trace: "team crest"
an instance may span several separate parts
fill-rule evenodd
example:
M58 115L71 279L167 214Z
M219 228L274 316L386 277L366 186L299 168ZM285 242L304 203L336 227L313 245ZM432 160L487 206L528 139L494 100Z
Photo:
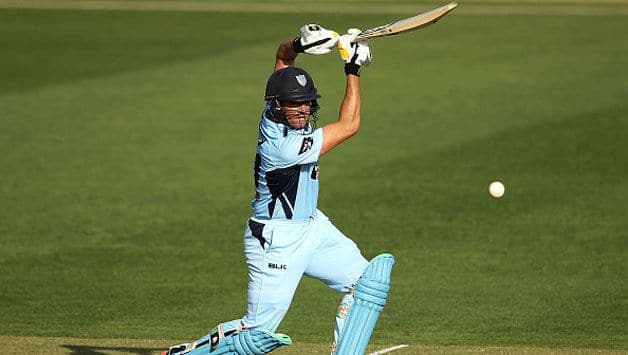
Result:
M297 82L302 86L305 87L307 83L307 77L306 79L305 75L297 75L296 78Z

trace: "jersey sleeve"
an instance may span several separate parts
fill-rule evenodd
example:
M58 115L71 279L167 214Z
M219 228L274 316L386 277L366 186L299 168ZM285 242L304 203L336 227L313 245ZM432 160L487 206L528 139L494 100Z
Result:
M313 163L318 161L322 147L323 139L323 132L322 128L319 128L310 134L305 135L301 134L292 134L288 135L279 141L277 147L277 151L275 164L281 167L287 167L297 165Z

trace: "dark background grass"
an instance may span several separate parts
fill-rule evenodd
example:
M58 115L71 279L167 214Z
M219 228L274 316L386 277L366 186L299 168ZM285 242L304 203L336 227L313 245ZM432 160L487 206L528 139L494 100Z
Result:
M363 74L364 123L360 134L321 160L321 207L369 258L386 250L398 256L389 303L381 318L373 341L426 344L563 346L626 349L627 163L628 110L627 25L624 16L462 16L452 16L425 31L372 42L374 62ZM295 35L301 23L317 22L342 31L347 26L347 15L305 15L43 11L0 10L0 152L0 334L11 335L185 339L200 336L218 322L240 317L245 309L246 271L242 254L241 236L252 196L252 159L263 90L279 40ZM340 297L316 281L304 280L280 329L299 341L326 342L331 338L333 315ZM298 59L314 76L323 97L322 124L334 121L344 88L341 62L335 55ZM506 184L506 196L498 201L488 197L486 185L497 178ZM393 18L364 14L351 17L351 23L364 28Z

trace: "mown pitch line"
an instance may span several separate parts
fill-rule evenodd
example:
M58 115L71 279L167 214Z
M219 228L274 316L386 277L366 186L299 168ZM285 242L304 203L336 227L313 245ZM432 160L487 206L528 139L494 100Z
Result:
M389 353L394 351L400 349L408 347L408 345L404 344L396 346L395 346L370 353L369 355L379 355Z

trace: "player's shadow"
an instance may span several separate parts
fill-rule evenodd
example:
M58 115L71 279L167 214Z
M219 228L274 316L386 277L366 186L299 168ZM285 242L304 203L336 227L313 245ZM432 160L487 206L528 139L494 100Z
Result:
M104 346L82 345L78 345L66 344L61 346L71 351L70 352L69 355L104 355L109 354L112 352L117 352L122 354L145 355L151 355L163 349L150 348L130 347L116 347Z

